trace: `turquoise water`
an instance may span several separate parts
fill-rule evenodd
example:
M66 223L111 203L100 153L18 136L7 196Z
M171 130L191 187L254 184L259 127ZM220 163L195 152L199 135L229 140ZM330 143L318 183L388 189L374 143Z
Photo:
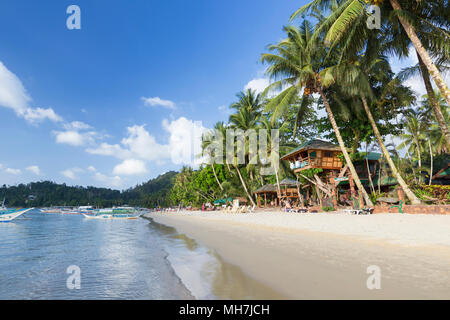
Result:
M77 215L45 214L34 211L11 222L0 224L0 299L192 299L193 295L184 284L187 279L182 279L176 274L170 261L184 261L180 257L192 254L192 248L189 249L175 237L173 229L164 228L146 219L109 221L90 219ZM68 289L66 280L72 275L67 273L67 268L72 265L80 267L80 289Z

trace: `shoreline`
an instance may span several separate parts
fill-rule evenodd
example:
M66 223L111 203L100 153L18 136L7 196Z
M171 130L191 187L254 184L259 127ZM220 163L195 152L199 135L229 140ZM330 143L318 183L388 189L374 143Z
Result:
M147 216L143 216L144 219L149 221L153 228L164 237L161 242L166 253L165 260L173 271L174 274L183 286L189 292L192 299L209 300L217 299L224 300L263 299L286 299L287 297L275 291L242 272L240 268L224 261L215 251L199 243L194 239L189 237L184 234L177 231L174 227L157 222L151 217Z
M448 273L450 263L450 217L442 216L384 215L359 216L340 214L291 214L272 212L248 214L234 214L194 212L180 213L151 213L146 215L156 222L173 227L180 233L196 240L202 245L215 251L226 262L241 269L246 275L288 299L450 299L450 279ZM376 265L381 268L381 290L367 290L366 282L368 277L367 266ZM416 229L423 229L422 233L418 234Z

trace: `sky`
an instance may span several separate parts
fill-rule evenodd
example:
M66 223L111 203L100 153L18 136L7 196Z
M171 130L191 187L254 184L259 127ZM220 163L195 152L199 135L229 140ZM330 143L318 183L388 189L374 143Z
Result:
M55 1L1 0L0 5L0 183L10 185L42 180L49 180L70 185L94 186L125 189L146 181L170 170L178 170L184 165L192 165L194 160L189 156L190 144L217 121L227 121L229 114L229 105L235 101L237 93L248 88L260 91L270 82L264 75L264 67L260 62L261 53L265 52L268 45L283 39L282 26L287 24L290 14L307 2L299 0L230 0L226 1L210 0L132 0L87 0ZM66 21L72 15L65 10L75 3L81 10L81 29L68 29ZM414 62L414 57L395 63L395 68L399 69ZM411 79L410 86L419 91L424 90L417 79Z

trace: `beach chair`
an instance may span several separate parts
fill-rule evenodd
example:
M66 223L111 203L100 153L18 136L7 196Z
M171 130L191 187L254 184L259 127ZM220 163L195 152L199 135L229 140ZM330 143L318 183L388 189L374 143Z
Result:
M359 215L362 214L372 214L374 210L374 208L369 208L367 207L361 208L358 200L356 198L354 201L354 208L352 209L348 209L343 211L346 212L350 212L350 213Z
M236 212L239 213L245 213L246 207L247 206L242 206L238 208Z

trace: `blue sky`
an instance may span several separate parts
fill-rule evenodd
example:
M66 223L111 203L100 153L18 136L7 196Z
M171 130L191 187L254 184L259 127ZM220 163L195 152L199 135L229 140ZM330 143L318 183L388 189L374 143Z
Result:
M290 14L305 2L296 0L272 1L250 0L242 1L186 0L156 1L143 0L125 1L82 0L72 1L43 1L5 0L0 2L0 129L1 135L0 184L11 184L48 179L73 185L95 185L123 189L145 181L169 170L180 168L183 163L174 163L169 154L176 148L184 146L182 130L198 131L212 126L216 121L228 119L227 106L234 101L235 95L249 83L255 88L264 84L263 67L258 60L266 46L282 38L282 26L287 23ZM75 4L81 8L81 30L68 30L66 26L67 6Z
M145 181L169 170L176 170L191 161L178 155L185 151L190 135L197 135L217 121L228 119L228 107L235 99L235 94L247 87L260 90L268 83L263 74L264 68L259 59L266 46L283 38L282 26L287 24L290 14L306 2L297 0L270 1L266 0L194 0L151 1L147 0L120 1L90 0L62 1L1 0L0 5L0 121L1 145L0 160L0 184L13 184L41 180L50 180L71 185L92 185L124 189ZM81 8L81 30L68 30L66 26L67 6L75 4Z

